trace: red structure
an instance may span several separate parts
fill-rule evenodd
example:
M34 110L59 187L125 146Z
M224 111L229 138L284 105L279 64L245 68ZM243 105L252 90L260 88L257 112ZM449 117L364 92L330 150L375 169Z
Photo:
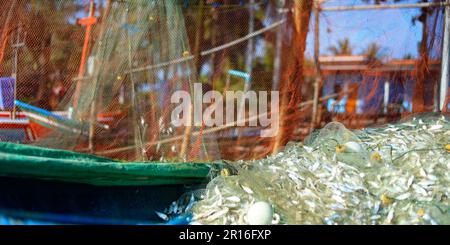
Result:
M89 15L87 18L82 18L77 21L78 24L86 27L86 31L84 41L81 59L78 75L78 77L74 98L73 106L75 107L78 105L78 101L80 90L82 79L80 79L84 76L85 72L86 61L88 54L90 37L91 39L92 26L97 23L97 18L94 16L95 12L95 4L93 0L90 0L90 4Z

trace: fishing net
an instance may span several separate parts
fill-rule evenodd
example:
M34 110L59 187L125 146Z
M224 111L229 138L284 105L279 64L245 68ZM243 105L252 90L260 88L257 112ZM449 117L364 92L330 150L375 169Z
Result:
M330 7L368 4L374 1L322 1L318 22L313 18L312 1L239 0L171 1L118 0L42 1L10 0L0 2L0 83L1 87L0 140L10 141L93 154L114 159L113 169L125 162L160 160L165 161L211 162L220 159L242 160L223 169L205 190L185 194L178 202L186 204L181 209L176 203L159 216L166 218L174 213L193 211L195 223L248 223L247 211L255 202L263 201L274 207L274 223L330 224L431 223L448 224L448 161L449 127L447 118L433 117L412 119L398 124L359 131L349 130L398 120L412 113L437 110L438 84L441 73L442 44L445 11L443 7L396 9L377 11L324 11ZM261 137L260 133L265 127L222 125L212 127L201 125L174 127L170 116L176 105L169 100L175 91L184 91L193 96L193 83L202 82L201 91L280 91L280 132L274 137ZM314 27L319 27L320 53L314 53ZM304 141L305 143L291 143L280 153L258 161L248 161L262 158L281 149L290 141ZM318 108L314 109L314 81L318 81ZM18 136L11 132L20 124L27 133ZM449 108L446 98L443 111ZM12 172L21 169L10 166ZM389 4L398 1L380 1Z
M150 2L143 1L127 2L114 1L108 8L108 14L99 26L99 35L92 49L92 65L91 74L87 71L84 77L79 77L72 94L63 100L62 106L65 111L71 111L70 119L81 123L78 134L70 136L62 135L57 132L39 143L40 145L86 148L101 155L109 155L109 157L141 160L178 158L182 160L205 159L214 159L218 156L208 155L205 146L209 139L205 138L200 143L198 149L192 149L198 138L194 136L180 137L196 128L186 127L173 128L170 124L171 114L175 105L169 100L174 91L183 90L190 93L196 77L190 60L161 68L157 70L146 67L154 64L190 56L183 16L179 5L170 1ZM111 124L99 122L99 115L104 119L115 118ZM173 138L166 143L159 142L168 138ZM213 142L207 147L213 149ZM166 74L163 79L158 74Z
M0 15L0 77L14 77L17 84L17 99L47 110L55 110L61 97L72 83L72 79L77 75L83 43L84 28L76 23L77 17L76 13L83 12L87 2L57 1L52 1L45 3L41 1L26 1L15 0L11 1L1 1L0 6L1 10ZM62 88L57 94L53 94L53 89ZM3 111L13 110L9 108Z
M37 104L39 109L21 104L21 109L28 112L30 116L51 128L50 132L32 143L41 146L87 152L119 159L143 161L147 160L176 159L185 161L218 159L218 155L215 151L215 140L214 136L198 137L191 133L201 128L189 125L175 128L171 123L171 114L176 104L171 102L171 96L176 91L185 91L190 94L197 77L192 65L192 60L181 5L172 1L107 1L98 19L90 41L92 47L89 57L84 57L86 62L85 67L80 68L78 75L70 74L71 83L65 86L65 94L53 110L62 111L62 116L51 112L41 113L42 109L49 109L41 104ZM44 13L43 6L35 6L30 3L32 9L36 8L37 15ZM184 60L160 67L156 64L179 59ZM23 95L18 97L23 101Z
M396 120L412 112L434 111L436 107L438 81L440 80L440 60L442 56L442 42L444 19L444 12L442 8L405 8L400 9L361 11L331 11L321 13L321 35L326 36L323 40L321 53L327 56L323 58L323 88L326 94L332 92L339 94L337 98L330 99L323 103L336 118L350 127L357 127L370 118L376 118L380 114L387 114L387 120ZM351 3L339 4L339 1L328 1L331 6L358 6L366 3ZM390 47L384 44L391 41L398 44ZM342 32L346 33L347 37L340 37ZM395 22L385 20L396 18ZM442 1L428 1L437 3Z
M90 153L123 160L175 160L188 161L199 160L208 161L220 158L254 157L271 151L263 147L270 140L257 137L259 144L249 147L262 128L245 127L249 132L236 131L235 125L226 125L211 129L207 126L175 127L171 124L171 113L176 105L169 100L175 91L184 90L192 95L192 83L202 82L203 93L214 89L223 93L226 83L228 90L250 89L267 91L271 89L272 64L266 60L274 54L274 36L284 25L285 21L277 11L278 4L249 0L249 4L233 1L223 5L211 3L204 4L163 1L158 2L132 1L53 1L49 4L32 1L16 1L2 2L2 29L6 34L2 35L4 59L0 60L1 76L17 83L17 94L10 97L19 100L15 107L7 108L6 117L28 118L33 135L25 139L14 138L7 141L28 143L51 148L60 148ZM230 70L242 71L252 77L247 83L242 77L229 75ZM244 63L238 55L243 53L248 54ZM230 19L242 21L240 25L232 25ZM202 23L203 34L197 31L198 23ZM239 147L245 155L232 153ZM237 132L239 136L239 143L232 138ZM7 130L7 125L1 124L0 128ZM15 70L16 77L9 79ZM223 29L230 30L224 35ZM280 60L281 53L275 54ZM216 141L221 145L218 149Z
M0 114L0 140L34 144L51 148L60 148L125 160L180 160L184 161L226 159L232 160L261 158L278 151L289 141L300 141L310 134L313 128L321 128L331 121L339 121L348 128L359 128L398 120L412 113L437 110L437 87L440 77L444 13L444 7L357 11L327 11L326 8L374 3L370 1L323 1L317 24L312 9L304 8L296 15L298 1L235 0L219 1L139 1L97 0L65 1L53 0L46 4L41 1L11 0L0 3L0 70L3 98L8 98ZM280 134L274 137L260 137L263 126L238 126L234 124L213 126L174 127L171 123L171 113L176 105L169 100L175 91L183 90L192 95L192 83L201 82L203 91L280 91ZM319 26L319 68L314 62L314 27ZM25 129L18 135L13 135L11 121L15 114ZM314 113L314 84L320 74L318 107ZM299 15L304 23L302 29L304 33L297 33L296 19ZM12 95L11 86L17 84L16 94ZM13 98L23 102L14 106ZM381 4L394 4L393 0ZM297 40L305 35L306 40Z
M249 224L249 209L258 202L268 202L273 208L273 218L267 223L280 224L450 224L449 183L450 143L450 119L437 115L425 115L420 117L414 117L400 123L377 128L351 132L340 124L331 123L321 130L306 143L292 143L282 152L264 159L250 162L239 161L237 175L222 174L211 181L204 192L201 200L187 211L194 213L193 222L204 224ZM261 211L257 215L262 216L266 214Z

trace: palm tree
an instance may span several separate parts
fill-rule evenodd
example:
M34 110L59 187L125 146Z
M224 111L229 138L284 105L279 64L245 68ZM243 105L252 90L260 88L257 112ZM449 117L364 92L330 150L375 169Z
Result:
M370 2L374 2L375 4L379 4L384 3L389 1L385 0L372 0L374 1L370 0L363 0L363 2L370 3ZM393 0L394 4L395 2L399 2L403 0Z
M429 14L430 10L426 8L421 8L420 14L412 19L413 25L417 21L422 22L422 37L419 46L419 53L418 57L419 61L417 69L417 80L414 86L413 99L413 112L419 112L423 110L423 106L425 102L425 79L429 76L428 61L428 53L427 42L428 44L427 15ZM376 4L380 4L388 1L386 0L362 0L365 2L373 2ZM416 2L430 2L427 0L419 0ZM403 0L394 0L394 2L399 2Z
M353 53L353 49L348 38L343 39L339 40L338 41L337 46L332 46L328 48L334 55L350 55Z
M403 58L404 59L412 59L415 57L410 53L408 53L404 55Z
M376 43L370 43L363 53L363 54L367 56L368 60L371 61L381 60L385 55L382 51L382 50L381 46Z

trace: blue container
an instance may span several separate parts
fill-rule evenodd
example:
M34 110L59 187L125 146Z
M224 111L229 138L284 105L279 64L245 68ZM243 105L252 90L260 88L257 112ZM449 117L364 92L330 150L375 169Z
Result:
M1 77L0 80L0 109L3 110L12 110L14 106L14 96L15 78L11 77Z

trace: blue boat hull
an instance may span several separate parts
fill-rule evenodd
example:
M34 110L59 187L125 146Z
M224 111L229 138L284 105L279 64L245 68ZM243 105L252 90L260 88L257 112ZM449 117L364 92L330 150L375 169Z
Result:
M0 177L0 214L23 219L30 218L39 219L45 222L52 222L70 224L156 224L163 222L154 211L162 211L185 192L197 189L202 185L167 185L145 186L96 186L84 184L21 178Z

